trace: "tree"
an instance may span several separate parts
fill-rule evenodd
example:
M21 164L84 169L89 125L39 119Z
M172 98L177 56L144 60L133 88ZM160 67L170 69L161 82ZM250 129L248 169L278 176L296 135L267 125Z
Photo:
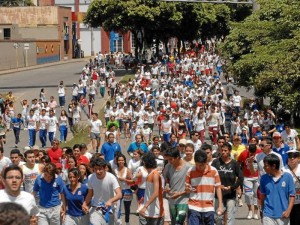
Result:
M152 45L153 39L163 41L165 44L170 37L175 37L179 40L178 50L180 46L181 41L191 41L200 38L201 35L212 36L217 34L220 36L228 33L228 24L230 17L230 11L227 5L221 5L194 3L176 3L148 0L94 0L89 7L85 21L85 23L91 26L96 27L102 26L105 30L110 31L114 30L121 31L131 31L135 38L136 44L136 57L138 49L142 50L144 45Z
M300 91L299 87L300 83L300 26L299 28L300 15L299 11L300 5L300 1L296 0L257 0L260 5L260 9L241 22L232 24L233 28L228 35L222 48L225 55L230 59L229 68L233 73L239 84L247 87L254 86L256 95L258 96L271 98L271 104L276 108L279 104L293 114L300 112Z

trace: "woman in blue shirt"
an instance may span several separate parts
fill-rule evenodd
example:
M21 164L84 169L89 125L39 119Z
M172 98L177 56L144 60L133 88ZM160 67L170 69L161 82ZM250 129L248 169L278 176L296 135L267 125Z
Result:
M65 200L66 205L62 207L67 209L66 210L66 214L64 218L64 224L67 225L75 225L73 224L80 225L89 225L89 220L88 215L85 214L82 209L82 205L87 195L88 191L87 185L85 185L79 182L80 180L80 172L78 168L73 168L68 171L68 177L70 182L71 183L65 186L64 185L63 191L65 198L66 202Z

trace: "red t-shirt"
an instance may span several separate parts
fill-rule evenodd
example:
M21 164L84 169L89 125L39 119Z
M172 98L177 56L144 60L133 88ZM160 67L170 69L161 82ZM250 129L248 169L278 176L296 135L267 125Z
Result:
M54 163L60 163L60 160L62 156L62 150L63 149L59 148L55 150L54 150L51 148L49 148L47 152L48 152L48 156L51 158L51 162Z
M89 164L89 160L86 156L80 155L80 156L77 160L77 165L84 164Z
M244 150L239 156L237 161L242 163L243 165L243 173L244 177L258 177L258 171L254 172L256 173L254 174L253 175L249 169L249 159L254 158L256 154L263 152L259 149L258 148L254 154L250 156L248 150Z

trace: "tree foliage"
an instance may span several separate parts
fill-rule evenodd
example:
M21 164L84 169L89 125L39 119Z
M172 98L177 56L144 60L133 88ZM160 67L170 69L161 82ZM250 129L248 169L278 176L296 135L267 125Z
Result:
M239 84L249 87L253 85L258 96L271 97L271 102L275 107L279 104L292 112L299 112L300 100L300 25L300 15L299 11L300 7L300 0L258 0L260 5L260 9L240 23L231 23L233 28L228 35L222 48L224 53L230 60L229 68L236 77Z
M102 26L105 30L112 31L131 31L135 37L142 33L143 37L138 41L137 46L141 46L144 41L149 44L155 39L164 41L171 37L176 37L180 40L185 41L191 41L203 37L216 35L221 36L228 33L228 24L231 14L229 7L225 5L193 3L188 3L168 2L148 0L93 0L89 8L84 22L94 27Z

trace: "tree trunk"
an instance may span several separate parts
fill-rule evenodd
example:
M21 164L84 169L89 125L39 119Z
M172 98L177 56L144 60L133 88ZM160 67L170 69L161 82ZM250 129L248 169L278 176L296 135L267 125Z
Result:
M181 41L182 40L178 39L177 44L177 50L178 58L180 58L180 51L181 45Z
M168 41L167 39L164 43L165 47L165 51L167 55L169 54Z
M159 40L157 37L155 40L155 53L158 57L159 53Z

